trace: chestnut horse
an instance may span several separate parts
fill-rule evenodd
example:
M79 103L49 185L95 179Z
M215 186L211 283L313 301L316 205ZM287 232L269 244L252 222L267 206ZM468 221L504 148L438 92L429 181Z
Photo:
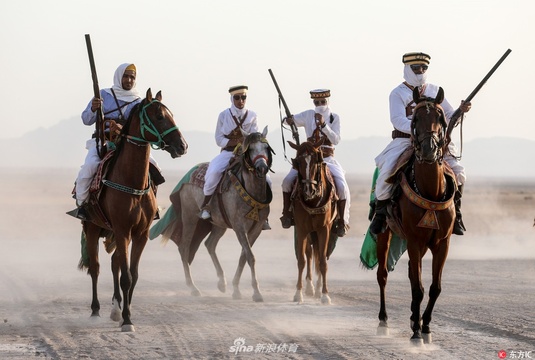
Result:
M314 289L311 276L312 256L314 260L315 269L318 276L317 285L322 287L321 303L326 304L331 303L327 287L327 261L332 229L337 212L336 207L336 193L331 175L323 159L320 141L314 144L309 141L297 145L289 141L290 146L296 150L296 156L291 163L298 173L295 189L292 195L292 207L295 224L295 247L298 269L298 278L294 300L299 303L303 303L302 287L303 289L302 277L305 263L307 267L306 281L307 285L306 295L314 295Z
M406 239L409 258L409 276L412 292L411 313L411 327L413 334L411 339L413 343L431 342L430 323L433 309L441 291L441 276L448 252L450 237L452 233L455 217L453 198L456 188L455 180L444 164L443 156L447 150L446 131L446 117L440 104L445 96L441 87L436 98L421 98L417 88L413 91L413 98L416 104L411 125L413 154L408 166L399 173L401 190L397 202L393 201L389 207L388 226L384 232L377 235L377 252L378 260L377 279L380 289L379 334L388 334L387 315L385 303L385 289L387 281L387 258L392 232ZM424 296L424 289L422 283L422 259L429 248L432 254L432 283L430 287L428 304L421 318L420 309Z
M200 207L204 199L203 187L204 175L196 171L207 167L208 163L199 164L198 168L193 168L181 181L170 196L173 206L169 208L162 219L150 230L150 238L154 239L161 234L164 242L170 239L178 246L187 284L193 296L202 295L192 279L190 266L198 249L204 238L208 235L205 244L214 264L218 278L218 289L222 292L226 291L226 278L216 253L216 245L229 227L234 231L242 249L237 268L233 281L233 299L241 299L239 284L246 261L250 268L253 291L252 299L256 302L263 302L256 274L255 257L252 251L252 247L262 231L262 227L269 215L272 192L267 180L267 174L271 168L273 151L266 138L267 125L262 132L247 133L241 130L245 140L238 155L224 175L210 202L211 218L205 221L199 218Z
M99 249L99 238L104 237L114 242L115 248L112 257L112 266L114 289L112 300L113 306L111 318L116 321L121 319L120 309L122 300L122 331L135 331L130 318L130 306L134 289L138 279L138 267L141 255L148 239L149 229L157 211L156 194L151 188L149 172L149 160L151 148L166 150L174 158L185 155L188 145L175 124L172 113L161 101L161 91L153 98L149 88L145 97L132 111L121 132L120 138L105 180L101 180L105 184L98 199L93 198L97 203L111 228L106 228L89 221L83 221L83 229L87 242L87 250L89 258L88 272L92 280L92 316L99 316L100 305L97 294L97 285L100 268L98 253ZM130 261L128 257L129 247L132 243Z

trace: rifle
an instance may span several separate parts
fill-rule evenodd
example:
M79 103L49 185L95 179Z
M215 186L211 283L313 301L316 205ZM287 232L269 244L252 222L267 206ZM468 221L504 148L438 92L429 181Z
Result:
M469 95L469 96L465 98L464 102L470 102L472 99L479 91L487 81L493 74L509 54L513 50L508 49L483 79ZM462 114L461 108L457 108L451 117L450 121L448 125L446 136L447 139L450 139L451 133L456 126L458 121Z
M85 34L85 37L87 48L91 71L93 86L94 98L100 99L100 89L99 87L96 69L92 48L90 36L89 34ZM102 109L101 107L97 109L97 119L95 123L95 139L98 153L100 158L102 159L104 155L104 150L102 145L99 149L99 142L100 140L104 146L105 142L103 125L104 119Z
M288 107L280 89L277 82L271 69L267 69L271 77L276 89L278 93L279 99L283 106L285 110L286 116L287 117L291 117L292 115ZM296 125L294 124L293 123L290 127L292 132L292 136L296 142L297 145L300 145L299 137L299 133Z

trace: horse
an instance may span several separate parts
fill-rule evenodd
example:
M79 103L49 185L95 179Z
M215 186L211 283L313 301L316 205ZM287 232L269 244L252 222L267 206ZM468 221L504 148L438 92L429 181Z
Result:
M318 275L317 288L322 287L321 304L331 304L327 286L327 260L334 245L335 238L331 236L337 212L336 202L337 198L333 180L327 167L323 160L323 155L320 148L322 141L315 142L307 141L299 145L288 140L289 145L296 150L296 156L292 160L292 167L298 171L297 179L292 196L292 208L295 225L295 247L298 269L298 278L294 302L303 303L302 284L303 269L307 266L305 294L314 296L314 287L312 283L311 270L313 256L316 273Z
M100 267L98 254L100 237L105 237L108 244L113 241L115 249L111 257L114 289L112 300L113 308L110 317L116 321L122 320L122 331L135 331L130 316L130 306L134 289L138 279L138 267L141 255L148 239L149 228L157 212L156 194L151 187L149 171L149 160L151 147L168 151L173 159L186 154L188 145L176 125L171 112L161 101L162 97L160 90L153 99L150 87L144 99L133 109L121 132L107 172L99 195L92 194L89 201L99 208L108 226L98 222L82 221L83 229L87 242L87 250L89 259L88 270L92 280L92 317L99 316L100 305L97 292L97 286ZM128 256L130 242L132 244L130 262ZM121 301L123 302L121 315Z
M252 299L256 302L263 302L263 297L260 291L255 268L255 257L252 251L252 247L260 234L270 211L269 205L272 199L272 192L267 180L267 175L271 168L273 151L266 138L267 125L262 133L256 132L250 134L242 130L244 141L239 153L224 175L210 203L211 218L206 220L200 219L198 215L204 198L202 186L204 182L204 172L209 163L203 163L192 169L179 183L170 197L173 206L169 208L163 218L151 229L150 238L153 239L162 233L164 242L170 239L177 245L183 265L186 283L194 297L202 295L192 279L190 266L201 242L208 235L205 244L215 267L218 278L218 289L224 293L227 285L225 275L216 253L216 247L220 239L229 228L235 232L242 249L237 268L233 281L233 299L242 299L239 287L240 280L246 261L250 268L254 293ZM195 183L189 180L190 177L199 180Z
M451 171L442 160L448 145L446 134L447 125L444 111L440 105L444 97L443 88L439 89L436 98L421 98L417 87L413 92L413 99L416 104L411 124L412 154L405 168L397 173L400 184L399 193L388 207L389 213L386 230L377 235L377 254L378 260L377 279L380 289L380 305L378 335L388 335L385 289L388 275L387 266L387 256L393 231L407 242L407 249L409 257L409 277L412 291L411 312L411 328L413 332L411 339L412 344L431 343L430 324L434 307L441 292L441 278L448 252L450 237L452 233L455 219L455 212L453 199L456 189L456 184ZM421 274L422 270L422 259L429 248L432 254L432 282L429 292L429 300L421 318L420 309L424 296Z

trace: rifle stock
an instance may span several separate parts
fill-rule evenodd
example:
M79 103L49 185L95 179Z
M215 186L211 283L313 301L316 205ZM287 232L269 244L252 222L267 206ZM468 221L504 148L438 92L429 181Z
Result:
M284 108L286 115L286 117L291 117L292 115L284 98L276 80L273 73L271 69L267 69L271 77L276 89L278 93L279 99L281 102ZM297 128L295 124L291 124L293 125L290 125L292 133L292 136L298 145L300 145L299 137L299 133Z
M470 102L480 90L487 81L493 74L506 58L512 50L508 49L483 79L469 95L465 98L464 102ZM449 139L453 130L462 114L461 108L457 108L451 117L450 120L447 131L447 138Z
M85 37L88 54L90 65L93 86L94 98L100 99L100 90L99 86L94 58L92 48L90 36L89 34L85 34ZM97 119L95 123L95 129L97 146L97 150L101 159L103 157L102 146L99 149L98 142L101 141L104 145L104 132L102 127L103 123L103 115L102 108L97 108Z

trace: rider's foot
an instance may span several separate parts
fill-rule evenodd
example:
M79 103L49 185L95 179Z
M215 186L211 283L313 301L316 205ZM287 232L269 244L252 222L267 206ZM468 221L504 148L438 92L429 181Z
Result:
M262 230L271 230L270 224L269 223L267 218L262 227Z
M466 231L466 229L463 224L462 219L457 218L454 223L453 234L458 235L464 235L464 231Z
M211 218L211 214L210 213L207 209L203 209L200 214L201 215L199 215L201 219L206 220L210 218Z
M369 227L371 233L376 234L378 234L382 232L386 220L386 216L385 215L380 213L376 213Z
M291 227L293 222L291 217L283 215L280 219L281 221L282 227L285 229L287 229Z
M337 224L336 233L338 237L342 237L346 235L348 230L349 230L349 225L345 224L344 220L343 219L339 219Z

